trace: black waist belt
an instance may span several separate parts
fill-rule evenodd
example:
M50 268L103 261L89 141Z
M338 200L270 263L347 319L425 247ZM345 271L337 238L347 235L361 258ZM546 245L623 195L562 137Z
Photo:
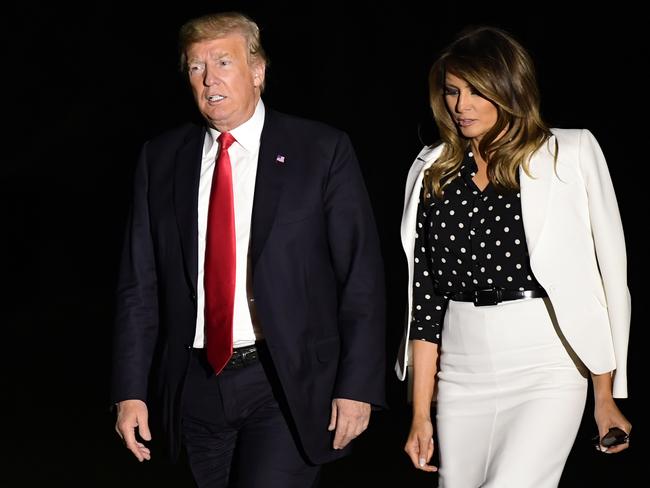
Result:
M252 364L258 361L258 350L256 345L251 345L238 348L234 348L232 355L223 369L226 370L234 370L243 368ZM206 367L211 368L211 366L207 366L207 358L205 348L193 348L192 350L200 359L202 363L205 363Z
M471 291L465 291L448 294L449 299L456 301L473 302L475 306L495 305L503 301L515 300L529 298L540 298L549 296L543 289L527 290L520 291L512 290L508 290L497 288L484 289Z

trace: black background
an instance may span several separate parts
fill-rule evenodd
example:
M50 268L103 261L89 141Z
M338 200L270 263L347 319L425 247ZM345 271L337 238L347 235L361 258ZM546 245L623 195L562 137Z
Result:
M641 464L646 425L642 416L644 329L648 310L642 278L645 273L643 229L647 222L644 176L647 163L647 82L638 72L648 60L640 9L630 9L620 2L606 10L557 4L516 5L498 4L387 2L303 3L291 5L277 2L184 2L175 5L96 2L73 7L54 3L6 7L1 20L5 51L3 73L5 155L0 186L5 226L3 272L7 300L3 355L4 453L0 481L3 486L193 486L185 465L169 466L153 444L153 461L141 465L124 449L113 431L113 417L107 408L113 300L122 229L129 201L131 176L140 145L151 136L197 116L186 83L177 70L176 32L182 23L192 17L214 11L235 9L250 14L261 26L263 43L271 59L264 98L266 105L285 112L323 121L349 132L357 151L376 213L386 265L389 303L387 381L391 410L376 414L352 456L324 467L322 487L372 486L434 487L435 477L412 470L402 448L410 420L403 386L391 370L402 329L407 271L398 235L406 172L423 143L432 143L436 135L428 107L426 77L435 55L463 25L487 23L505 28L521 40L535 58L542 95L543 116L553 127L589 128L599 140L607 158L621 208L628 246L629 280L634 305L629 363L630 399L618 403L634 425L631 450L615 457L595 453L587 440L594 434L593 401L589 400L580 432L566 468L561 486L641 486L646 476Z

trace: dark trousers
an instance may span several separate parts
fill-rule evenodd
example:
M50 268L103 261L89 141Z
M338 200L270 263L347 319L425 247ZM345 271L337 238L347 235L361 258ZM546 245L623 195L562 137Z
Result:
M212 488L232 487L243 488L312 488L317 482L319 467L308 463L302 455L272 386L276 382L272 372L267 372L259 361L237 370L225 370L217 376L213 372L202 353L193 352L185 388L182 424L183 438L194 479L199 487Z

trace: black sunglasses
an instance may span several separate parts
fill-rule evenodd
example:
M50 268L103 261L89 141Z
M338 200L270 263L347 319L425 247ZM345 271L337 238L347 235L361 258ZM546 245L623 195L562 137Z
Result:
M597 435L592 438L592 441L596 447L604 446L606 448L629 442L629 434L617 427L613 427L601 438Z

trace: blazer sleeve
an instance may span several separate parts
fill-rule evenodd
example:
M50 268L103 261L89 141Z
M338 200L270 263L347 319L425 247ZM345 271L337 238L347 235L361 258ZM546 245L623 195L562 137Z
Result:
M347 398L370 403L376 406L385 406L385 290L383 264L376 227L369 199L354 151L347 135L341 133L329 169L324 194L324 205L328 238L332 263L338 284L338 324L341 346L337 377L333 394L335 398Z
M113 403L128 399L146 400L149 374L158 331L158 307L156 271L153 242L149 222L148 194L149 190L149 176L147 160L147 145L144 145L134 175L133 199L127 222L118 280L116 311L113 345L111 398Z
M614 397L622 398L627 397L626 372L631 310L630 295L627 283L627 266L625 240L619 209L612 182L604 155L596 139L588 130L583 129L580 136L579 157L587 193L590 220L597 258L606 298L616 362L613 390Z

